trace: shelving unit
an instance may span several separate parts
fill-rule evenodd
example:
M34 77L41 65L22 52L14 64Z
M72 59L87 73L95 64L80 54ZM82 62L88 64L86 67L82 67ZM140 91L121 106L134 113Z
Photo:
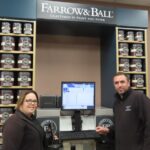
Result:
M128 74L130 79L131 87L136 90L138 90L145 93L147 96L148 94L148 81L147 60L147 31L146 29L132 28L128 28L116 27L116 65L116 71L119 72L124 72Z
M0 18L0 143L2 143L2 135L1 131L4 123L8 117L14 113L14 109L16 105L17 100L19 96L19 93L23 90L35 89L35 60L36 38L36 21L26 20L20 20L12 19Z

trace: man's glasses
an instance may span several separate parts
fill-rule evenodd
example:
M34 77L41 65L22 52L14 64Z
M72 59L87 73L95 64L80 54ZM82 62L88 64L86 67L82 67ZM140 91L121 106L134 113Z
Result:
M26 98L25 102L30 103L38 104L36 103L38 103L37 100L27 99Z

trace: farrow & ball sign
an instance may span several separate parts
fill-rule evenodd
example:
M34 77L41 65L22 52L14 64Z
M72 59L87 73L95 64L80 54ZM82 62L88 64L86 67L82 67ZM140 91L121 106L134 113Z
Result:
M71 21L84 22L100 23L105 24L115 24L115 9L111 8L97 6L93 6L84 4L71 3L63 2L50 1L46 0L38 0L37 7L37 17L38 19L57 20Z

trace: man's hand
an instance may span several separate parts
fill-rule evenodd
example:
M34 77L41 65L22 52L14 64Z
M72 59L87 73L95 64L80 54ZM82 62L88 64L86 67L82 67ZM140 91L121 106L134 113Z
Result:
M101 126L97 126L96 128L96 132L100 134L104 134L102 135L109 133L109 128Z

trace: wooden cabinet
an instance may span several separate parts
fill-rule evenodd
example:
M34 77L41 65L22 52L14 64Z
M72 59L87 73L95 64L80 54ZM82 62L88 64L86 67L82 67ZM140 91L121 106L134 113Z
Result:
M131 87L136 90L138 90L145 93L147 96L148 92L148 87L147 82L148 84L147 61L147 35L147 31L146 29L132 28L125 28L117 27L116 30L116 62L117 60L116 65L116 71L119 72L124 72L128 74L129 75Z
M5 19L1 18L0 21L0 127L2 128L3 125L5 121L8 117L14 113L14 108L20 92L23 90L34 89L35 87L35 60L36 38L36 21L27 20L23 20ZM1 132L0 136L2 136Z
M110 28L109 26L109 28L102 37L101 42L101 95L101 104L103 107L107 107L112 108L115 100L114 95L115 91L112 80L114 75L117 72L123 72L129 75L131 84L131 87L136 90L143 92L148 96L149 95L148 78L147 49L147 29L137 28L118 27L114 27Z

